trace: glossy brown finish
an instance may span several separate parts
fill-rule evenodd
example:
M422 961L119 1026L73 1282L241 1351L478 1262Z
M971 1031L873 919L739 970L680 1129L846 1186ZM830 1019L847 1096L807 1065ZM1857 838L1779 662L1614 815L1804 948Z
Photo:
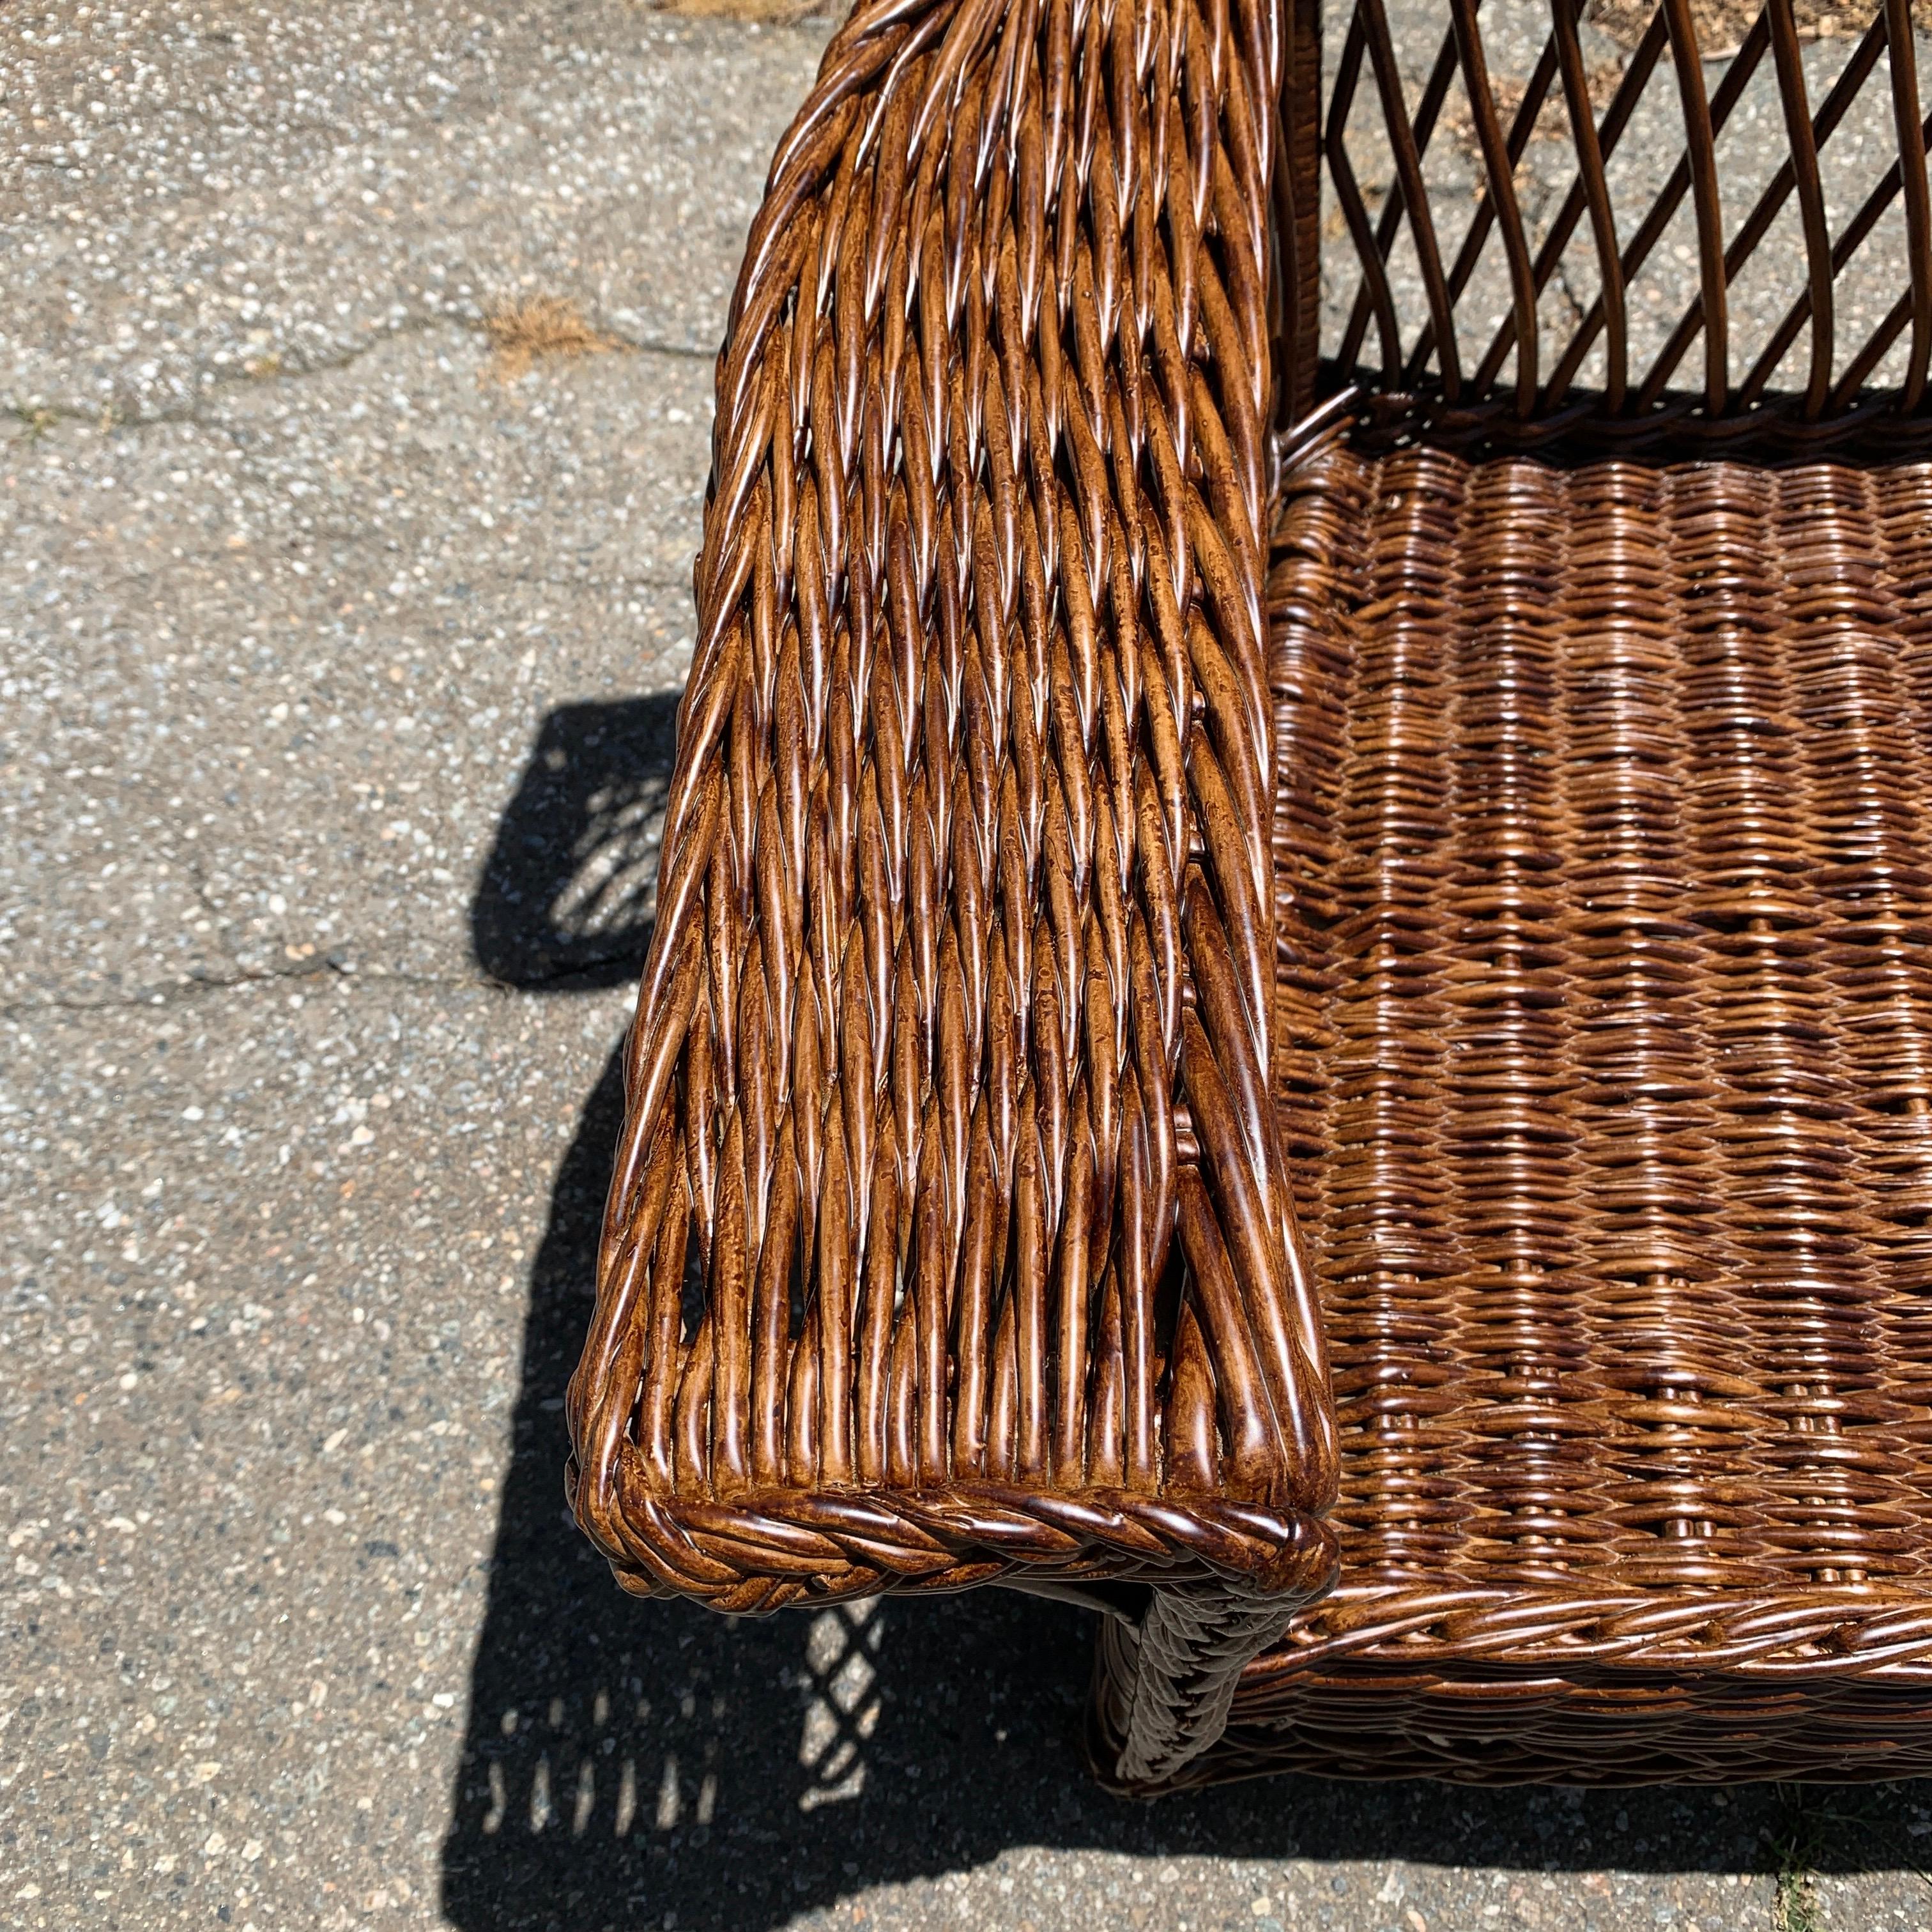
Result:
M847 23L772 169L722 353L698 620L590 1334L568 1399L575 1514L628 1587L753 1612L856 1594L1013 1583L1106 1610L1089 1739L1101 1775L1138 1792L1270 1769L1605 1780L1932 1770L1932 468L1879 463L1914 446L1932 340L1932 222L1905 0L1888 0L1814 110L1790 0L1773 0L1710 88L1686 0L1664 0L1600 112L1573 10L1558 12L1526 92L1506 116L1490 84L1476 0L1445 0L1442 50L1412 106L1382 0L1359 0L1323 112L1312 0L876 0ZM1610 170L1652 82L1676 89L1682 146L1640 216L1621 229ZM1868 88L1884 88L1898 148L1835 232L1820 158ZM1837 280L1895 202L1910 282L1862 344L1843 340ZM1723 134L1760 70L1774 83L1790 157L1754 198L1725 193ZM1729 286L1793 206L1786 319L1742 372ZM1646 361L1630 290L1682 213L1698 292ZM1430 190L1427 151L1460 88L1487 191L1471 214ZM1576 176L1535 241L1514 176L1545 116L1570 142ZM1322 179L1360 283L1335 344L1317 345ZM1545 296L1571 241L1596 256L1598 295L1551 344ZM1481 340L1458 335L1486 249L1504 266L1508 313ZM1351 160L1365 82L1387 147L1374 210Z
M882 1590L950 1590L986 1581L1192 1587L1199 1601L1162 1654L1245 1631L1246 1654L1332 1576L1334 1451L1320 1330L1268 1095L1274 950L1268 826L1275 784L1262 618L1282 297L1270 224L1286 30L1271 8L888 0L853 17L773 164L720 359L714 478L698 581L699 634L666 815L658 920L640 994L592 1329L568 1397L576 1515L628 1583L745 1612ZM1172 1710L1149 1717L1134 1761L1155 1772Z
M1243 1676L1227 1738L1183 1774L1188 1782L1289 1766L1353 1774L1629 1779L1920 1774L1932 1768L1932 467L1547 465L1415 450L1376 460L1331 440L1289 477L1269 589L1277 738L1277 1095L1309 1241L1318 1258L1342 1446L1342 1583Z

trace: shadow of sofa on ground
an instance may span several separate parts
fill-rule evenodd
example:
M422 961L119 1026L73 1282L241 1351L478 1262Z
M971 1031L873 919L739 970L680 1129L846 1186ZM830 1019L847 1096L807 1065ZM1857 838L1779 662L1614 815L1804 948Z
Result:
M1539 1870L1765 1871L1796 1854L1827 1870L1912 1869L1927 1792L1910 1784L1798 1796L1774 1787L1622 1792L1474 1790L1414 1783L1356 1786L1286 1777L1134 1807L1106 1797L1087 1778L1077 1747L1090 1640L1084 1612L1004 1591L748 1620L625 1595L574 1528L562 1504L562 1394L588 1319L598 1224L622 1106L620 1043L614 1042L555 1180L547 1231L533 1262L513 1437L443 1858L443 1910L464 1932L670 1927L755 1932L878 1884L972 1869L1016 1846L1038 1845L1141 1856L1370 1860ZM478 962L500 981L550 997L628 981L647 943L659 810L671 762L673 700L655 698L562 706L546 719L496 838L474 908Z

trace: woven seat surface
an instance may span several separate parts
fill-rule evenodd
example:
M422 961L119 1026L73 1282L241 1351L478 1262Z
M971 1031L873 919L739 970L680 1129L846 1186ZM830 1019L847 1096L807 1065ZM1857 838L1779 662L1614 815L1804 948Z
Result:
M1426 450L1373 459L1331 444L1290 484L1269 587L1277 727L1278 1098L1326 1311L1341 1431L1343 1585L1245 1676L1229 1734L1195 1776L1273 1767L1603 1779L1922 1770L1932 1761L1932 469L1476 463Z

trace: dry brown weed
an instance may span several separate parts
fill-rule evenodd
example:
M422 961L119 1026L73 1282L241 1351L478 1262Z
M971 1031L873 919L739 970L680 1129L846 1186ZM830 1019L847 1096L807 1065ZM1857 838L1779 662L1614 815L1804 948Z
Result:
M616 338L595 329L584 317L575 303L566 297L544 296L519 298L492 309L484 316L484 326L495 354L479 380L511 384L521 379L538 360L553 357L573 358L608 352L622 346Z

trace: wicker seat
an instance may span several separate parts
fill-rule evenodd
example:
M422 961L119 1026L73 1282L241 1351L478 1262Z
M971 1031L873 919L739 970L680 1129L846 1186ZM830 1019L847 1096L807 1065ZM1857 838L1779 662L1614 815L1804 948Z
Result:
M1707 93L1688 5L1669 0L1604 91L1562 0L1506 125L1469 0L1412 98L1378 0L1360 0L1323 101L1311 12L998 0L883 0L848 22L774 165L721 357L714 477L653 946L640 992L592 1327L569 1400L577 1515L629 1587L756 1612L838 1596L1001 1582L1073 1597L1105 1612L1089 1740L1101 1776L1138 1792L1294 1766L1347 1774L1590 1780L1898 1776L1932 1760L1932 468L1914 458L1932 330L1932 226L1908 10L1893 0L1814 108L1790 0L1769 7ZM1615 153L1654 75L1670 83L1680 155L1630 223L1613 196ZM1783 110L1786 163L1727 210L1718 141L1756 76ZM1904 223L1904 286L1852 342L1834 330L1833 290L1888 214ZM1834 230L1819 154L1877 91L1893 164ZM1726 317L1727 291L1782 220L1790 304L1755 344ZM1695 292L1664 327L1629 292L1680 213L1695 237ZM1517 166L1540 124L1566 133L1574 181L1529 223ZM1466 193L1427 172L1452 86L1469 107ZM1364 122L1384 176L1371 212Z

